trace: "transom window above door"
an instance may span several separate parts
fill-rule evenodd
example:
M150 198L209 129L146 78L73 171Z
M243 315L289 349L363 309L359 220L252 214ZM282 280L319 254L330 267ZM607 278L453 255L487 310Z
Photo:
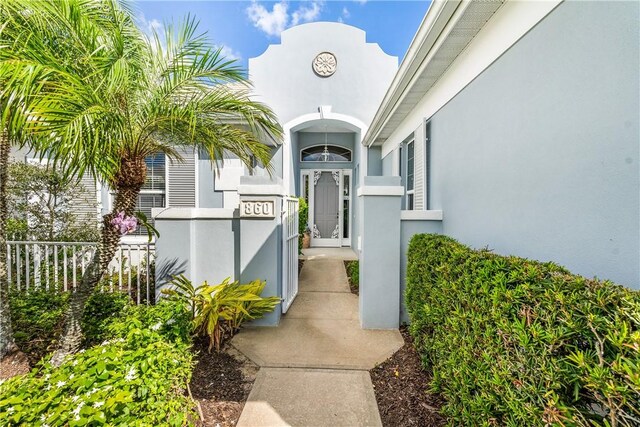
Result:
M319 145L306 148L301 150L301 162L351 162L352 158L352 154L351 150L343 147L331 145Z

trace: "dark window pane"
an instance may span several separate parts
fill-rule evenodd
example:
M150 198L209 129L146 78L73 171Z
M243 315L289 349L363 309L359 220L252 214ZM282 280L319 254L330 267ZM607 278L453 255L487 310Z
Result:
M413 190L414 186L414 143L409 143L407 147L407 190Z

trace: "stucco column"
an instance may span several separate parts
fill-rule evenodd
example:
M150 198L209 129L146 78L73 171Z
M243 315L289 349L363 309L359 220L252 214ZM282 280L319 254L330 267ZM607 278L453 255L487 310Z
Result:
M284 189L281 181L272 181L267 177L249 176L242 177L238 189L240 200L239 214L240 232L240 280L242 284L258 279L266 281L266 286L261 296L282 296L282 238L281 217ZM277 306L273 312L260 319L252 322L253 325L264 326L277 326L280 320L281 312L281 306Z
M359 310L361 326L366 329L394 329L399 327L400 311L400 257L401 231L400 226L401 198L404 193L399 177L387 176L365 176L358 193L361 204L361 222L360 285Z
M238 250L237 227L237 213L232 209L206 208L154 208L152 214L155 220L155 226L160 235L156 242L156 296L159 297L161 289L175 276L183 274L193 282L194 286L199 286L205 281L213 285L221 282L229 276L232 280L237 278L237 268L235 255Z

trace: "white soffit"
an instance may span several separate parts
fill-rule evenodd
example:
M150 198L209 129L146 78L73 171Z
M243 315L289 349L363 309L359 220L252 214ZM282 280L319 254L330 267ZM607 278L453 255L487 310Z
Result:
M469 0L461 2L449 1L440 2L434 1L400 69L372 123L370 130L363 142L367 145L380 145L387 139L455 60L459 56L488 21L503 4L505 0ZM425 31L422 27L428 27L425 34L419 34ZM454 6L458 6L454 11L449 10Z

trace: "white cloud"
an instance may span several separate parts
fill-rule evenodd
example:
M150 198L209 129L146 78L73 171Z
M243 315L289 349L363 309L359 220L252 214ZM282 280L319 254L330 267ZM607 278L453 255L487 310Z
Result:
M345 19L350 17L350 13L347 7L343 7L342 14L342 18L346 18Z
M366 4L368 0L356 0L354 1L362 5Z
M284 0L279 3L274 4L271 13L262 5L254 1L251 4L246 10L247 14L254 25L257 28L271 36L278 36L286 28L289 17L287 12L288 6Z
M240 53L229 46L224 44L221 44L215 47L221 49L221 56L227 59L228 60L240 60L242 59L242 55Z
M247 15L252 22L254 26L270 36L279 36L281 32L288 28L302 23L311 22L319 19L324 5L324 0L312 0L301 5L295 10L289 13L289 5L285 0L275 3L270 11L266 7L255 0L246 8Z
M316 21L320 16L323 4L318 1L312 1L309 6L300 6L297 10L292 13L291 18L291 25L294 26L300 23Z
M150 36L153 34L154 30L161 35L163 34L163 26L161 22L156 19L152 19L148 20L142 12L136 18L138 24L140 29L146 34Z

